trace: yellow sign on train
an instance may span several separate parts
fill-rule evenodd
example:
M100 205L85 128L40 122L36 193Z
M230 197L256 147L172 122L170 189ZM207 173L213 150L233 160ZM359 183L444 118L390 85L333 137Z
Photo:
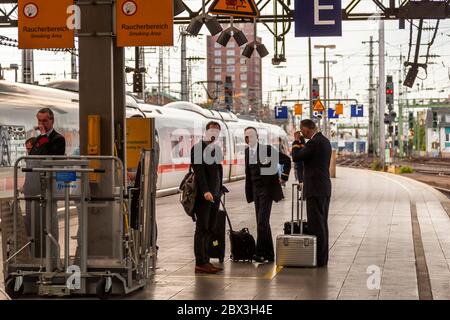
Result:
M153 146L151 144L152 138L152 134L153 130L151 122L152 119L146 118L127 118L126 121L126 134L127 166L128 169L137 169L140 159L140 153L142 149L149 149Z
M117 0L116 5L116 15L117 21L116 25L117 43L117 47L150 46L173 46L174 21L173 14L173 1L128 0Z
M74 0L18 0L18 18L19 48L24 49L59 48L74 48L74 30L76 25L74 21L75 12L74 5Z

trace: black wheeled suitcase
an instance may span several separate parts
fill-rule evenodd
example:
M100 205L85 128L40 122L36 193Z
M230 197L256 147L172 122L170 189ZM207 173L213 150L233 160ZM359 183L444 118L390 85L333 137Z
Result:
M226 212L223 210L219 210L216 221L212 236L209 243L208 249L208 253L210 258L215 258L219 259L219 262L223 262L225 254L225 244Z
M230 250L230 259L235 262L242 261L247 261L251 262L255 253L256 245L255 239L249 232L248 228L243 228L238 231L233 230L230 219L225 206L224 202L222 202L223 210L225 214L225 219L227 220L229 228Z

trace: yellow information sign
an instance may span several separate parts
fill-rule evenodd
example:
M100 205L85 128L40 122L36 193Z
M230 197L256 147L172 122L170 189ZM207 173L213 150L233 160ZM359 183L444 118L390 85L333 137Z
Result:
M121 47L132 46L173 46L173 31L174 27L173 12L173 1L126 0L118 0L116 4L116 10L117 26L116 30L117 38L117 46Z
M295 104L294 109L294 114L297 115L302 115L303 111L303 107L302 104Z
M313 110L316 111L325 111L325 108L320 99L317 99L315 103L314 102Z
M339 104L341 103L335 105L335 114L337 115L341 115L345 112L343 112L344 107L343 109L343 104Z
M209 12L213 14L233 16L240 17L258 17L260 14L258 9L254 1L255 0L215 0L209 8Z
M152 131L151 119L145 118L130 118L126 120L126 136L127 141L126 145L127 155L127 167L130 169L136 169L138 165L140 159L140 155L141 149L149 149L152 147L151 144L152 139L151 135Z
M73 12L70 7L74 5L74 0L18 0L18 14L19 48L24 49L57 48L74 48L74 29L76 27L71 25Z

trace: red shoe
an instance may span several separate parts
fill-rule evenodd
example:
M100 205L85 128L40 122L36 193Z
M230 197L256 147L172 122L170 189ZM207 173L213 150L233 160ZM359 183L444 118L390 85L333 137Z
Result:
M201 265L195 266L195 273L203 273L214 274L218 272L218 270L212 267L208 264L203 264L205 265Z

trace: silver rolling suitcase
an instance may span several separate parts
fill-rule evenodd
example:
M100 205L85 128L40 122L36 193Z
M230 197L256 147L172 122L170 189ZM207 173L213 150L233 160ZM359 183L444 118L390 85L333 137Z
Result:
M303 234L303 189L300 184L292 184L292 223L291 232L293 232L295 201L297 204L297 216L299 210L301 213L300 219L296 219L300 221L300 234L278 235L276 239L276 266L293 267L315 267L317 264L317 241L316 236L308 235Z

